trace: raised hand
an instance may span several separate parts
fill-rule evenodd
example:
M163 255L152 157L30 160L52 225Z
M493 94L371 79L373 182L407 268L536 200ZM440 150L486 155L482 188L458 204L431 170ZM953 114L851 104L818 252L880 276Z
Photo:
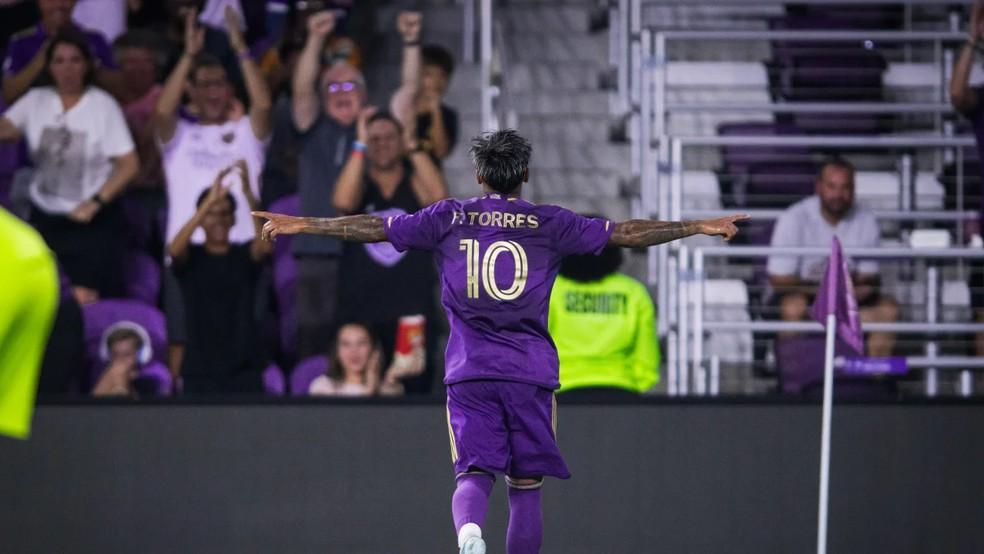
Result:
M984 33L984 0L975 0L971 8L970 20L968 32L973 41L979 39Z
M258 217L269 220L263 225L261 232L261 239L265 241L274 241L278 235L289 235L296 234L303 231L304 227L303 218L261 211L254 211L250 213L255 217Z
M702 234L713 236L722 236L725 241L729 241L737 234L739 230L735 222L749 220L750 216L746 214L737 214L729 216L713 219L699 221L699 229Z
M334 12L329 10L316 13L310 16L307 21L307 26L309 37L321 39L325 39L334 30L336 22Z
M253 197L253 192L250 186L250 175L247 162L243 159L238 159L231 167L231 168L238 171L243 192L245 197L249 199Z
M235 10L231 6L227 5L224 11L224 16L228 39L231 47L236 54L242 54L248 51L248 45L244 37L240 26L239 17Z
M401 11L398 16L397 21L397 28L405 43L418 41L420 34L422 22L422 13L415 11Z
M197 21L198 13L197 9L190 9L185 15L185 28L184 37L185 41L184 48L186 54L193 56L197 55L204 47L205 28L198 26Z
M366 106L359 113L357 121L357 140L365 144L368 142L368 121L377 113L378 109L374 106Z

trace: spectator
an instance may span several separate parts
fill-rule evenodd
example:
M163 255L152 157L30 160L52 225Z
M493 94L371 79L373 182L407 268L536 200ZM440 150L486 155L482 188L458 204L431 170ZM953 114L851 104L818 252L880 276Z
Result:
M144 189L163 189L164 176L160 158L160 152L156 144L151 122L162 88L158 82L163 61L161 53L162 39L152 31L144 30L132 30L122 35L113 43L114 57L123 77L124 85L121 90L119 98L129 127L134 139L141 164L141 170L132 186Z
M407 372L394 363L383 374L381 370L383 354L378 342L367 323L346 323L339 329L331 355L327 374L319 376L310 383L309 394L313 396L372 396L378 394L390 396L403 394L403 388L399 378ZM417 359L418 368L422 369L423 359L422 355Z
M845 160L834 157L823 164L816 179L816 194L800 201L787 208L777 221L770 245L777 247L829 246L834 236L838 237L845 247L879 247L880 233L877 221L872 213L854 202L854 167ZM826 256L804 257L773 255L768 258L767 269L782 321L799 321L806 318L826 266ZM894 299L879 292L878 264L871 260L851 262L854 288L863 322L895 322L898 318L898 307ZM895 339L894 333L868 333L867 352L869 356L883 357L892 355Z
M422 74L419 92L416 103L417 119L416 126L417 136L421 149L429 154L438 165L447 158L457 141L459 128L457 111L447 105L443 101L454 67L453 56L445 49L436 45L429 45L422 48Z
M409 156L403 148L403 131L398 121L389 114L375 112L375 108L365 108L360 115L357 126L357 142L335 185L334 205L342 214L367 213L384 217L413 213L448 196L442 176L428 154L418 149L411 142ZM425 316L431 327L425 336L433 343L435 313L433 292L436 284L432 256L427 252L398 252L388 243L362 244L346 243L341 264L344 268L340 282L340 316L342 320L358 318L367 319L381 340L387 359L392 358L399 318L403 316L420 314ZM434 363L429 363L423 375L406 383L408 392L429 393L434 367ZM400 288L392 287L392 283L400 283ZM434 347L426 349L432 355Z
M332 204L325 200L333 197L333 187L340 174L355 137L355 124L365 102L367 94L364 78L358 70L344 62L332 64L319 73L320 57L326 40L336 26L333 12L327 11L311 15L308 19L308 37L297 64L292 86L292 112L294 125L298 133L298 188L301 216L329 217L336 214ZM341 242L334 239L302 234L292 243L298 263L298 352L301 357L315 356L331 338L337 312L337 297L339 286L339 257L342 252ZM418 24L404 35L405 50L417 50L415 30L419 34L419 16L403 12L400 17L404 20L415 17Z
M568 395L591 396L622 396L633 397L652 388L659 378L658 368L660 355L655 332L655 311L651 297L643 284L618 271L623 259L620 248L608 246L598 255L571 255L562 260L559 274L551 293L548 322L549 331L556 345L560 362L560 391Z
M30 221L39 231L58 258L73 284L80 303L88 303L100 297L120 295L122 287L120 209L113 201L138 172L139 164L120 106L107 93L92 85L95 68L85 38L68 29L52 38L45 55L47 69L42 86L33 89L9 109L0 120L0 140L15 141L25 138L36 166L30 189L31 208Z
M45 53L45 46L53 36L63 30L74 29L84 37L83 42L88 50L86 58L92 61L91 66L102 86L115 94L120 88L121 78L114 68L111 52L106 40L100 33L84 29L73 23L71 16L76 0L37 0L41 20L36 27L26 29L12 36L7 48L4 63L3 96L8 105L12 104L32 87L47 68Z
M255 63L250 59L244 39L231 12L227 20L229 40L240 59L242 73L245 77L250 103L248 115L235 115L235 98L226 71L216 58L202 51L205 30L197 26L192 10L186 16L185 53L166 81L156 106L155 129L162 146L164 171L167 180L168 208L166 239L170 243L184 222L189 220L195 212L195 196L205 184L210 183L216 172L240 159L245 159L251 175L258 175L263 166L265 141L269 137L271 101L266 84ZM246 197L236 188L233 193L239 207L230 237L233 242L246 242L254 236ZM191 120L179 116L179 103L186 90L197 119ZM249 185L253 195L258 196L259 188L255 178ZM200 243L205 235L199 231L192 239Z
M107 365L92 390L92 396L134 396L136 392L133 383L139 374L140 366L150 359L150 338L142 327L132 322L122 321L106 329L101 342L101 358Z
M192 24L197 26L198 17L203 8L204 0L164 0L167 19L165 26L165 42L167 46L165 56L164 72L169 75L173 73L188 51L187 42L189 38L188 27L190 18ZM214 27L204 25L197 28L194 38L197 50L211 55L225 70L226 78L238 93L242 91L243 76L236 46L230 42L232 37L227 37L224 32ZM237 24L237 30L242 28L238 26L238 16L232 15ZM153 3L143 0L148 4Z
M262 372L266 364L260 346L258 326L254 315L259 274L263 263L269 253L269 243L256 239L243 243L231 242L231 233L236 217L236 199L223 184L225 177L234 171L238 172L243 193L251 209L256 209L257 201L249 186L248 164L240 160L235 166L224 169L217 174L212 185L200 193L197 203L198 209L178 232L167 249L184 299L186 341L181 359L172 359L172 374L183 377L185 392L189 394L227 392L262 392ZM205 233L205 244L192 244L191 236L200 227ZM254 218L254 232L259 233L259 223Z
M978 43L984 34L984 2L976 0L972 7L968 39L963 46L952 73L950 84L950 99L955 109L969 119L973 127L978 151L979 159L984 160L984 111L980 99L984 91L984 87L970 87L969 80ZM977 261L972 263L970 268L972 299L972 304L977 322L984 323L984 263ZM977 333L975 340L976 356L984 356L984 333ZM976 231L981 232L980 221L984 221L984 194L981 194L982 203Z

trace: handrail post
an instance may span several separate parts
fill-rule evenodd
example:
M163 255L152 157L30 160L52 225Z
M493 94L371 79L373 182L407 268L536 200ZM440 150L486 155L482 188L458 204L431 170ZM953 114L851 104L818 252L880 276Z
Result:
M462 50L464 63L471 64L475 62L475 0L463 0Z
M703 310L705 290L704 259L704 252L699 248L695 251L694 260L694 267L692 278L696 285L696 295L694 299L694 321L693 356L692 365L695 384L694 390L696 394L706 394L706 382L703 378L703 366L702 362L704 341L703 332Z
M480 0L480 50L482 87L481 92L481 105L483 130L496 130L498 126L493 112L492 67L492 0Z
M930 265L927 270L926 293L926 315L927 323L934 324L938 321L938 311L937 307L938 295L938 268L934 265ZM925 387L926 395L930 397L935 397L938 392L938 375L936 367L930 367L925 370ZM938 346L935 340L928 340L925 347L926 356L930 358L935 358L938 353Z
M679 393L681 369L687 364L688 356L689 312L689 293L693 283L691 276L689 248L685 245L680 248L678 255L678 269L679 273L678 284L676 291L678 297L677 306L678 311L677 322L678 358L669 382L674 395Z

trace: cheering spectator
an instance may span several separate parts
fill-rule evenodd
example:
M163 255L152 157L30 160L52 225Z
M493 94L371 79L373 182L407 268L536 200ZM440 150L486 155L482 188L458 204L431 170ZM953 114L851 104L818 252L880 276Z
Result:
M138 325L131 322L121 322L108 328L103 338L106 367L92 390L92 396L133 396L135 392L133 385L134 380L138 377L142 350L149 348L149 338L145 330Z
M454 109L442 102L454 69L453 57L446 49L435 45L429 45L422 48L422 77L416 103L417 118L416 125L416 135L421 149L430 154L435 163L440 164L451 152L458 138L458 114Z
M979 158L984 161L984 108L980 99L984 91L984 87L970 87L969 81L977 47L981 38L984 34L984 1L975 0L972 8L967 40L964 44L952 73L950 84L950 99L955 109L969 119L974 129ZM984 264L977 261L971 264L971 277L972 303L977 321L984 323ZM977 356L984 356L984 333L978 333L975 340L975 348ZM984 192L980 195L982 200L981 211L978 221L984 221ZM982 228L978 222L978 232Z
M204 0L164 0L167 22L165 26L166 51L164 69L165 74L172 74L188 50L188 25L190 16L192 24L196 24L204 5ZM237 92L241 92L244 75L241 71L236 45L230 43L233 38L215 27L206 25L199 27L198 33L194 36L197 50L211 55L214 60L225 69L226 78ZM236 24L237 32L240 28L238 15L232 14L233 20ZM156 3L143 0L147 4Z
M309 388L309 394L315 396L371 396L377 394L389 396L402 394L404 390L400 378L408 374L422 370L423 362L423 352L419 348L410 369L394 363L386 370L382 380L380 378L383 353L369 326L363 323L347 323L339 329L331 355L328 373L313 380Z
M239 58L249 95L250 105L248 115L237 115L235 98L226 71L216 58L202 51L205 30L197 26L193 9L186 16L185 53L166 81L156 107L155 130L162 143L163 164L167 182L168 201L167 240L171 241L183 223L189 220L195 212L196 195L203 185L209 183L216 172L240 159L245 159L251 175L257 175L263 166L265 141L269 135L271 102L266 84L256 65L249 56L246 44L233 13L227 12L228 37ZM233 193L238 209L230 237L233 242L243 242L252 239L253 231L246 197L236 188ZM179 116L179 105L184 91L189 95L197 120L191 120ZM259 195L258 184L255 179L248 184L254 197ZM203 233L195 233L194 242L202 242Z
M607 246L600 255L574 255L564 258L551 294L548 319L550 334L556 345L560 361L560 390L567 396L635 396L650 389L658 380L659 351L655 331L655 311L651 297L643 284L618 271L622 261L621 249Z
M120 107L106 92L92 85L95 70L92 57L84 37L68 29L53 37L46 52L46 72L41 85L27 93L0 118L0 140L15 141L25 138L36 166L30 186L31 211L30 220L55 253L74 286L79 303L88 303L98 298L121 295L121 257L122 241L120 209L113 201L137 173L139 166L133 143Z
M335 16L330 10L311 15L308 19L308 38L298 60L292 88L293 121L298 134L298 189L301 215L323 217L337 215L332 203L324 201L333 197L334 188L355 138L355 123L365 103L367 93L363 74L344 61L326 67L319 75L320 58L325 42L335 27ZM298 352L301 357L316 355L332 335L337 313L337 298L339 286L339 257L342 252L341 241L310 235L300 235L292 242L298 265ZM419 14L404 12L398 17L405 22L408 34L404 35L405 49L419 50L414 32L419 33Z
M224 169L217 174L211 187L201 192L197 202L198 209L176 234L168 249L185 304L185 343L181 359L172 359L171 373L183 377L185 393L258 392L263 391L261 376L265 366L255 314L257 283L262 264L269 253L269 243L256 239L243 243L231 242L231 233L236 217L236 199L222 183L232 171L238 172L242 191L250 209L256 209L258 204L249 184L248 165L241 160L235 166ZM205 233L204 245L192 244L191 235L200 227ZM254 236L258 238L259 222L248 215L254 228Z
M122 35L113 43L114 57L122 75L124 85L121 90L119 98L128 124L135 141L138 155L141 162L141 171L132 186L148 189L163 189L164 179L159 150L156 144L151 123L162 88L158 83L158 77L163 61L161 53L161 37L149 30L133 30Z
M409 156L404 149L403 131L398 121L389 114L375 112L375 108L365 108L360 115L357 126L357 142L335 186L334 205L342 213L368 213L383 217L414 213L448 195L442 176L428 154L418 149L411 137ZM434 305L433 291L436 281L431 254L426 252L399 252L388 243L363 244L348 243L344 246L342 279L340 283L340 318L344 320L368 317L373 329L381 339L386 357L391 359L400 316L423 314L432 325L426 338L433 339ZM434 363L428 363L425 374L406 383L408 392L429 392ZM401 284L399 288L391 287L395 281Z
M322 12L308 17L308 37L297 63L292 86L292 113L294 126L298 132L298 188L301 215L322 217L336 215L331 203L333 188L354 138L354 124L366 98L365 82L360 72L344 62L329 66L319 75L320 57L324 43L334 28L334 13ZM330 341L336 314L336 298L338 286L338 259L343 248L339 241L323 237L299 236L293 243L298 266L298 353L302 358L320 353L322 345Z
M41 20L36 27L26 29L12 36L7 48L4 63L3 95L6 102L12 104L32 87L47 67L45 52L51 38L61 31L73 29L83 37L83 43L88 51L86 56L101 85L115 94L120 88L121 79L118 73L112 69L114 65L110 49L104 37L99 33L81 28L74 24L71 17L76 0L37 0Z
M846 160L834 158L823 163L816 181L816 194L798 202L786 209L777 221L772 237L771 246L782 247L829 246L836 235L846 247L878 247L880 238L878 224L872 212L854 203L854 167ZM768 257L767 267L770 283L780 310L780 318L786 321L799 321L807 318L810 306L826 267L826 256L806 257L775 255ZM861 320L865 322L892 322L898 319L898 306L893 298L879 293L878 263L872 260L862 260L855 263L851 261L854 289L860 309ZM895 340L895 334L875 332L868 334L867 351L869 356L882 357L891 356Z

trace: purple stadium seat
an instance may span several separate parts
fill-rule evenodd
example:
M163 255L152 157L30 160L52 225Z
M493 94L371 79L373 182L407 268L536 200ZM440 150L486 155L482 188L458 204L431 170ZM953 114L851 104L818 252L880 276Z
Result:
M748 181L746 189L747 196L745 205L750 207L771 208L784 208L801 199L814 193L817 168L816 164L809 162L771 162L754 164L748 169Z
M164 316L159 310L140 301L127 299L109 299L82 306L86 354L90 367L102 365L99 359L99 343L105 329L120 321L131 321L143 327L151 338L152 359L166 365L167 357L167 336ZM100 367L96 371L100 371L104 368Z
M267 395L282 396L285 394L286 384L284 374L280 367L275 364L270 364L263 372L262 376L264 391Z
M139 250L131 250L124 255L123 269L125 294L127 298L140 301L151 306L157 306L161 283L161 268L151 256Z
M307 396L310 385L317 377L326 373L329 366L329 361L326 356L320 355L306 358L298 363L294 368L290 376L290 392L292 396Z
M809 148L804 146L775 146L750 145L746 146L722 146L722 154L724 162L724 169L733 175L744 175L750 165L761 162L786 161L807 161L811 160ZM717 132L719 136L796 136L805 134L802 130L792 125L779 123L761 122L735 122L718 125Z
M142 249L149 249L155 230L156 223L153 217L148 217L148 211L134 195L125 194L121 197L120 202L126 227L126 235L130 246Z
M775 353L777 367L782 393L816 395L822 393L825 349L825 337L813 335L778 338L775 343ZM836 376L834 386L834 396L835 400L856 399L881 399L890 398L895 395L895 381L875 378ZM838 339L835 343L835 356L853 355L853 351Z
M292 236L285 236L280 238L275 242L272 257L274 290L279 316L279 328L282 351L289 357L293 357L296 351L297 337L296 297L297 265L291 251ZM292 215L299 215L299 199L296 194L279 199L270 206L270 211Z

